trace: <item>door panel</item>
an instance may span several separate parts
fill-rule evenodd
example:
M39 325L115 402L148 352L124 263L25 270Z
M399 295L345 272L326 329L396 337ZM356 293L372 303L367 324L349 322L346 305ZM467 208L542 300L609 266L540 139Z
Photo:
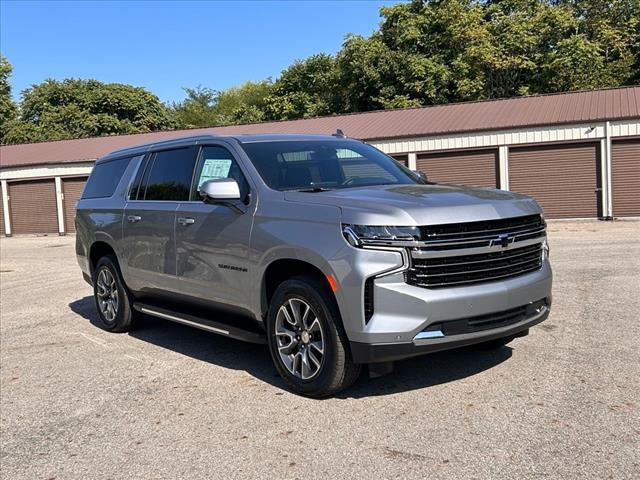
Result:
M176 278L175 258L175 212L179 204L173 201L131 201L126 204L123 222L123 241L122 256L124 265L123 272L126 281L130 288L137 291L152 290L163 290L174 291Z
M178 222L176 228L177 274L180 280L179 285L182 294L224 303L231 303L238 306L248 306L248 296L244 293L249 281L251 273L249 268L248 253L253 212L239 213L224 205L212 205L201 202L186 202L179 206L176 217L194 223Z
M175 292L179 290L176 271L175 234L176 210L181 201L188 201L198 147L193 146L154 152L147 162L141 183L135 194L137 199L127 202L123 222L123 256L126 267L125 278L133 290L146 292L160 296L164 292Z
M248 257L250 237L255 201L249 202L249 187L245 177L238 163L229 150L220 145L210 145L202 148L190 195L191 201L181 203L177 211L176 234L177 274L180 280L179 286L183 294L242 307L248 305L248 296L244 293L250 277ZM214 205L200 201L198 191L203 182L213 178L233 178L238 183L241 197L237 202L242 206L244 213L225 205ZM247 208L241 201L249 203Z

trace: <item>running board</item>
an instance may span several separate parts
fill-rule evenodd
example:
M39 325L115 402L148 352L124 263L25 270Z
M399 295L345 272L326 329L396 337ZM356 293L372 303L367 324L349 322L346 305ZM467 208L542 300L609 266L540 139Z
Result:
M214 333L250 343L261 344L266 344L266 338L265 334L255 331L247 330L211 320L182 313L177 313L173 311L146 304L135 302L133 308L137 311L145 314L179 323Z

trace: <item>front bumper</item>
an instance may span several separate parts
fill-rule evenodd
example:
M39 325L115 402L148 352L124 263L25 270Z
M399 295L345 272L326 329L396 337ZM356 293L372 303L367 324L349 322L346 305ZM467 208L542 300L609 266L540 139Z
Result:
M547 258L540 270L505 280L452 288L429 289L408 285L401 274L375 279L373 293L374 313L370 320L362 323L362 329L348 331L353 359L358 363L382 362L479 343L499 338L526 334L527 329L545 320L549 314L552 295L552 270ZM479 320L484 322L483 317L498 315L520 308L527 309L507 322L486 322L483 328L466 328L469 319L469 326ZM543 306L539 311L530 309L541 301ZM440 331L440 335L429 335L434 331Z
M506 337L517 337L526 335L529 328L540 323L546 319L550 312L551 298L548 298L540 311L518 322L505 326L476 332L447 335L437 338L417 338L407 343L369 343L351 342L351 353L355 363L373 363L393 361L445 350L453 349Z

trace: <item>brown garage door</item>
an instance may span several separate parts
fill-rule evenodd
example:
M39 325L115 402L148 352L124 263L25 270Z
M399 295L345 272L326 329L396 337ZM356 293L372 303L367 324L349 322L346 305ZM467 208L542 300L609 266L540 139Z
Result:
M497 187L497 149L485 149L483 150L468 150L456 152L447 152L423 154L419 154L416 161L417 169L423 171L432 182L477 186Z
M613 216L640 216L640 139L632 139L634 140L617 141L612 144L612 190Z
M79 177L77 178L73 178L63 179L62 183L64 198L63 202L64 208L64 218L65 232L70 233L75 232L75 216L76 204L82 194L87 177Z
M549 218L595 217L598 216L599 193L595 190L599 187L598 177L598 144L592 143L537 146L510 149L508 158L509 168L509 190L533 196L540 203Z
M58 228L55 187L54 180L38 180L15 182L9 183L9 202L11 219L12 233L16 234L37 233L58 233Z

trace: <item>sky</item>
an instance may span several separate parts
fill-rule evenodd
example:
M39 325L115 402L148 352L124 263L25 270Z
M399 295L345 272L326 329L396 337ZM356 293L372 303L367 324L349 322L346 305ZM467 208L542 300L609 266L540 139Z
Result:
M218 90L241 84L245 81L278 77L281 71L297 59L302 59L316 53L337 53L348 33L368 36L379 26L379 7L398 3L391 0L328 1L149 1L129 2L109 1L81 2L0 0L0 51L13 66L12 89L17 100L21 91L48 78L92 78L105 82L119 82L147 88L165 102L178 101L184 98L183 87L205 86Z

